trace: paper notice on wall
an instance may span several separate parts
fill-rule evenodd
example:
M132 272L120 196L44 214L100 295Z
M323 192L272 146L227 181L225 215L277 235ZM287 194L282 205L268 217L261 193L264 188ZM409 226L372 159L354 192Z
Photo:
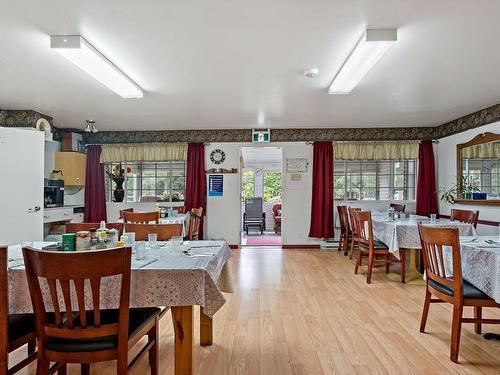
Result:
M286 172L289 173L299 173L297 172L305 173L307 172L309 163L307 158L287 158L286 161Z
M301 173L289 173L288 175L290 184L296 185L297 184L301 184L303 179L303 174Z

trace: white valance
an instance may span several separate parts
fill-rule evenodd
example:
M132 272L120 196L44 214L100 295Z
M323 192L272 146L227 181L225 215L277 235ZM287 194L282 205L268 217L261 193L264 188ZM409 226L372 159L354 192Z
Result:
M152 162L157 161L185 161L187 158L187 144L181 143L167 143L163 144L124 144L102 145L102 152L100 158L100 163L125 162L148 161Z
M401 159L417 159L419 150L419 141L406 141L404 142L372 142L360 143L356 142L352 143L334 143L334 156L335 160L380 160Z
M462 159L500 159L500 142L490 143L482 144L474 146L466 147L462 149Z

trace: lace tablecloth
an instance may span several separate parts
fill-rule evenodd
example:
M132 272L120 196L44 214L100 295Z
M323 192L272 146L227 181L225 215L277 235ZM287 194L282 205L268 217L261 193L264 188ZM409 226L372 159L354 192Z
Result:
M420 249L421 247L417 224L420 222L431 225L443 227L458 227L461 236L471 236L476 234L474 227L470 224L441 219L437 220L432 224L429 218L419 216L411 215L409 219L405 219L393 220L388 218L387 215L372 215L372 222L374 237L383 242L389 247L390 252L395 253L396 256L399 256L399 249Z
M181 306L198 305L203 307L205 315L212 317L226 302L223 292L233 292L229 259L232 255L232 251L225 241L193 241L174 248L166 246L147 250L147 258L143 260L136 260L134 254L132 262L130 307L159 306ZM11 246L9 250L9 313L31 312L32 308L20 246ZM111 277L102 280L101 289L101 308L114 308L118 307L119 293L118 295L119 278ZM206 256L188 256L183 252L190 248L192 254L215 254ZM87 284L86 300L91 301L91 293ZM34 247L41 247L48 244L34 243ZM43 295L49 299L48 287ZM76 298L72 303L77 306Z
M480 236L476 240L468 239L461 239L461 257L463 278L492 298L498 303L500 303L500 240L496 237L486 237ZM451 256L447 260L447 270L451 268ZM494 243L485 242L485 240L494 241Z

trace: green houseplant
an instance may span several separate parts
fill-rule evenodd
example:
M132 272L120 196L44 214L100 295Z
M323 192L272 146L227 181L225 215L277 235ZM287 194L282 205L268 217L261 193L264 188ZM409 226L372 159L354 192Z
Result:
M472 199L472 193L480 191L480 183L478 177L471 175L466 176L462 176L460 180L460 185L455 184L449 189L445 189L443 188L438 191L442 194L440 196L440 200L446 203L453 205L458 195L462 199Z

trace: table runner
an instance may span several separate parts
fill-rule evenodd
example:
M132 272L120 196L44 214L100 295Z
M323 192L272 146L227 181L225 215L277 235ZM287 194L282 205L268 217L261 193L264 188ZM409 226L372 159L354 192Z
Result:
M138 261L133 253L131 280L130 307L159 306L180 306L199 305L203 307L206 315L212 317L226 302L223 292L232 292L232 282L230 264L227 260L232 256L232 252L225 241L187 241L181 246L171 248L167 246L147 250L147 259ZM9 313L31 312L32 308L20 246L11 246L9 250ZM119 296L116 292L120 280L116 277L102 278L101 297L101 308L118 308ZM188 256L183 252L191 248L193 254L213 253L215 256ZM91 291L86 284L86 300L91 301ZM41 248L49 243L35 243L34 247ZM48 289L45 284L45 297L49 298ZM77 307L75 298L73 302Z

